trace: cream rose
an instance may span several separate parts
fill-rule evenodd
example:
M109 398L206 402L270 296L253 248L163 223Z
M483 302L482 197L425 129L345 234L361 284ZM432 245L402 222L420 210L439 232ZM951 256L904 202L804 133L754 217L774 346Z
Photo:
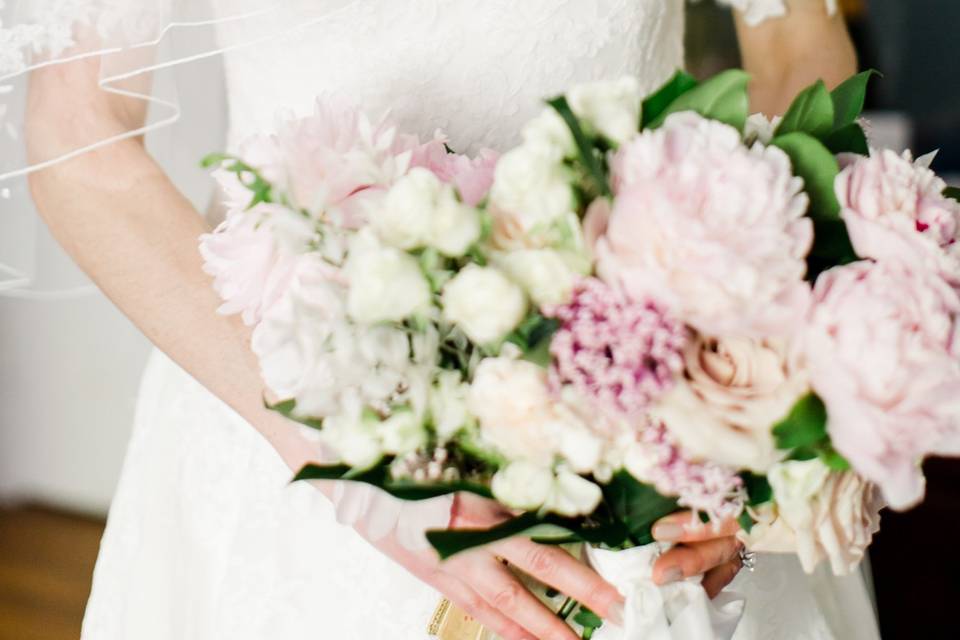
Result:
M460 327L473 342L482 345L492 344L505 337L522 321L527 308L526 298L521 288L513 282L500 270L492 267L482 267L471 264L459 272L444 288L442 296L443 312L446 319Z
M430 289L416 259L412 256L396 248L383 246L370 234L362 232L351 241L349 258L345 266L344 273L349 280L348 311L351 318L360 323L371 324L387 321L400 321L428 308L430 301Z
M741 532L740 537L750 549L763 552L797 553L806 573L812 573L821 560L828 559L835 575L846 575L854 571L863 558L873 536L879 529L879 512L883 505L878 488L853 472L831 472L820 460L792 461L779 464L770 470L768 477L774 492L774 503L752 513L758 521L749 534Z
M709 459L720 464L763 472L783 456L776 450L771 428L787 414L799 398L808 391L807 375L791 353L786 341L776 339L764 340L745 338L716 339L697 335L688 345L683 354L685 364L684 378L654 409L653 414L663 421L682 446L694 456Z

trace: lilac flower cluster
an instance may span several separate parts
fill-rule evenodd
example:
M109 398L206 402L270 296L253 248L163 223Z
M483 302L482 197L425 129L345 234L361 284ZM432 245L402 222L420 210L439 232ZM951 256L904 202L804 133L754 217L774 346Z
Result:
M601 408L613 408L625 416L638 416L656 399L670 389L683 368L682 350L688 341L688 332L683 324L669 317L652 302L638 303L627 300L621 293L594 278L586 278L578 284L569 303L547 307L544 313L561 321L562 325L550 344L553 361L550 371L551 385L556 389L568 385Z
M680 506L709 515L715 521L739 516L743 509L745 493L742 478L731 468L709 462L694 462L687 456L662 422L652 420L638 435L641 460L635 460L630 469L638 478L651 484L663 495L677 496Z

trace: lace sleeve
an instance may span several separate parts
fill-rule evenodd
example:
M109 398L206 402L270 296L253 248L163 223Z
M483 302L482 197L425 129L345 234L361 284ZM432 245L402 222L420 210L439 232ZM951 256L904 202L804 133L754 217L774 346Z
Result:
M756 26L767 20L785 16L788 12L788 5L791 0L716 0L721 4L729 6L742 13L747 24L751 26ZM838 11L837 0L825 0L827 10L831 16Z

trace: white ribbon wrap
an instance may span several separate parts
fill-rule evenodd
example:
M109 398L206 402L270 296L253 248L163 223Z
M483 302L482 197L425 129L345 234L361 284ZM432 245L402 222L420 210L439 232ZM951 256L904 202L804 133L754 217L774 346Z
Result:
M653 563L670 546L662 543L653 544L621 551L613 551L587 547L585 554L588 563L604 578L619 590L626 600L623 629L607 622L593 635L593 640L731 640L744 612L745 600L739 594L723 592L712 601L701 585L702 575L659 587L652 582Z

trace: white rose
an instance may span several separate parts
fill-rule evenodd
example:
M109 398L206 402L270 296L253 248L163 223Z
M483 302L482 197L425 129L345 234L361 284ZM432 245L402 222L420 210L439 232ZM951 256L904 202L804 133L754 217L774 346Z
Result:
M560 470L554 479L550 493L543 505L546 510L563 516L572 517L591 514L597 507L602 499L602 491L598 485L580 476L565 470Z
M463 382L459 371L444 371L439 374L435 383L430 390L429 401L430 412L434 427L442 440L447 440L451 438L470 421L470 414L467 407L467 396L469 392L469 386Z
M434 247L443 254L454 257L462 256L481 236L481 224L477 210L458 201L454 186L444 183L432 172L423 168L413 168L393 186L382 203L371 216L378 235L388 244L401 249L410 250L426 246Z
M533 147L524 145L504 154L497 164L490 196L491 206L497 216L506 218L500 225L516 226L520 232L529 234L546 229L574 209L574 193L572 187L573 178L570 171L560 162Z
M551 107L547 107L535 118L526 124L522 132L524 146L535 150L544 156L552 158L557 161L573 156L577 151L575 141L567 124L557 111Z
M527 304L523 291L499 270L491 267L482 267L471 264L462 270L444 287L442 296L443 312L446 319L460 327L473 342L482 345L494 344L507 335L522 321L527 309Z
M428 308L430 301L430 289L417 261L414 257L393 247L383 247L367 234L361 231L351 243L350 252L345 269L345 274L349 280L348 309L350 317L359 323L370 324L387 321L400 321Z
M822 559L829 559L835 575L847 575L857 568L879 526L879 512L883 504L878 489L853 472L831 472L819 459L808 461L789 461L774 466L767 475L774 493L774 505L766 505L752 514L758 521L749 535L742 532L741 537L750 548L757 551L797 554L805 571L811 574Z
M589 271L589 262L572 255L549 249L521 249L521 250L498 253L491 256L492 262L505 271L511 278L522 286L537 306L567 303L570 298L577 280Z
M682 446L694 456L725 465L763 472L783 456L776 448L772 432L773 426L787 415L797 400L809 390L806 372L796 361L785 341L744 338L713 339L698 334L687 346L683 354L685 364L684 379L657 404L652 413L666 425Z
M525 510L538 510L546 501L552 492L554 481L554 475L550 468L523 461L512 463L498 471L493 478L491 489L498 501L511 508Z
M366 469L377 463L382 457L384 453L378 431L380 424L375 417L366 414L356 417L341 415L330 417L324 421L321 433L323 441L331 447L339 456L341 461L345 464L358 469Z
M380 424L378 428L378 434L381 440L383 449L387 454L401 455L415 451L427 443L427 433L422 420L411 410L401 410L394 413Z
M577 86L570 90L567 95L570 106L574 113L591 128L617 144L624 144L639 133L642 96L637 78L625 77L620 80L590 83Z

